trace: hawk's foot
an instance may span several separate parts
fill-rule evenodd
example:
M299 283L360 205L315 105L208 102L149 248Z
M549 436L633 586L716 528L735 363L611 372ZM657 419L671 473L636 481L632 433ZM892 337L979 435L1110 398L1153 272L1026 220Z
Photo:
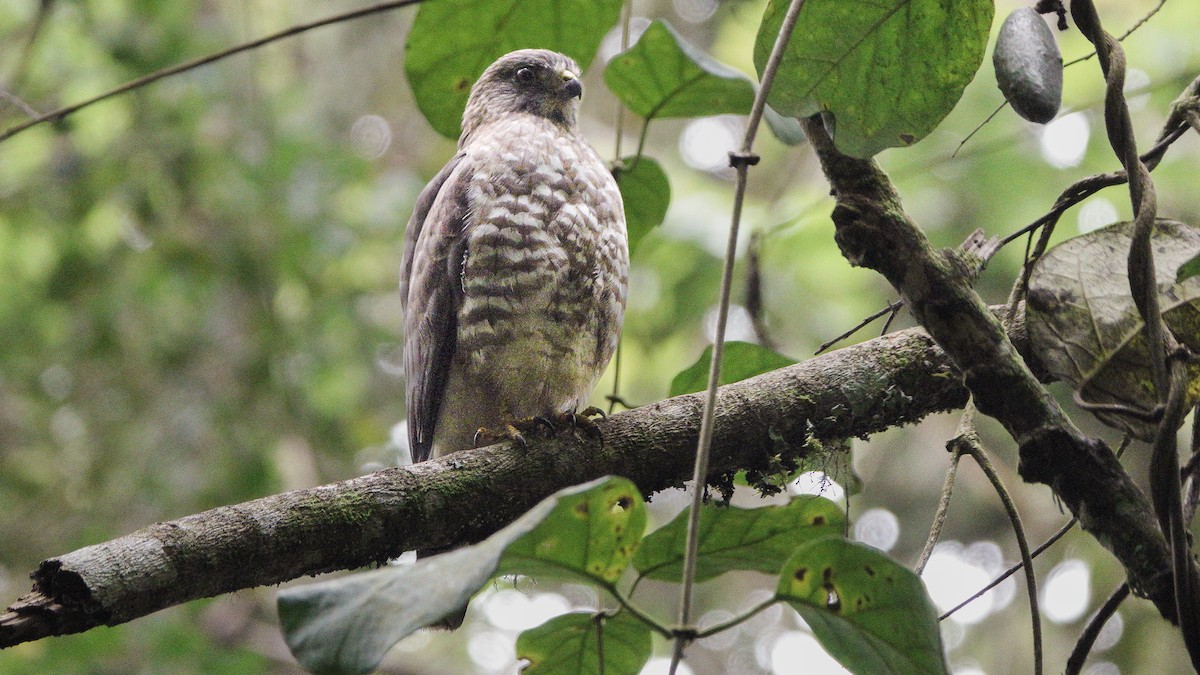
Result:
M594 406L590 406L579 412L568 412L560 413L554 417L555 427L566 430L570 430L577 438L580 432L591 439L603 442L603 438L597 421L606 417L605 413L600 409Z
M505 424L497 428L479 428L474 435L473 441L475 448L506 440L512 441L524 448L529 447L525 435L551 435L555 430L555 426L551 420L543 417L528 417Z

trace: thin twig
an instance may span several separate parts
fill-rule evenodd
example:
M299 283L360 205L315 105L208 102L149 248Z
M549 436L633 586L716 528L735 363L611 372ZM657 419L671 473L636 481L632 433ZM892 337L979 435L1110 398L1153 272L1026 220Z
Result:
M37 117L40 113L30 105L22 99L6 89L0 89L0 98L19 108L22 112L31 117Z
M759 88L756 94L739 153L731 153L730 162L736 171L737 176L731 222L724 261L716 327L693 476L694 494L689 514L678 625L682 631L689 628L698 543L699 516L707 481L709 450L713 433L714 417L733 273L738 234L748 175L748 168L758 160L752 153L754 139L764 111L766 100L804 0L791 0L763 71ZM670 671L672 675L676 672L688 640L681 635L675 638Z
M614 163L619 163L621 159L621 152L623 136L623 127L625 108L623 102L618 99L616 103L616 115L614 153ZM621 17L621 52L627 51L629 47L632 6L632 0L627 0L622 4Z
M947 449L951 451L951 461L948 467L935 515L924 546L914 567L914 572L918 575L922 574L940 537L947 514L955 482L957 469L962 452L955 448L948 445ZM972 402L968 400L959 423L960 435L968 418L973 418L976 410Z
M359 18L410 5L419 4L423 0L392 0L291 27L285 30L211 54L159 70L126 83L89 99L51 111L0 132L0 143L28 129L46 122L56 122L84 108L121 94L141 88L164 78L191 70L264 45L318 28Z
M901 298L890 303L885 307L866 317L853 327L836 337L822 344L813 355L819 355L825 351L843 340L848 338L875 320L889 313L895 315L904 304Z
M35 45L44 28L47 24L55 4L54 0L40 0L38 10L12 71L7 78L5 99L17 106L26 114L32 116L37 116L32 107L26 104L15 92L21 88L28 71Z
M916 574L921 575L928 561L934 548L940 539L941 532L946 518L956 476L957 468L962 454L956 452L951 455L951 461L948 467L937 509L924 547L913 569Z
M970 132L962 140L949 157L955 158L960 150L964 147L966 143L980 131L998 115L1003 109L1009 105L1008 101L1004 100L999 106L982 121Z
M623 341L619 340L614 354L613 371L614 375L612 393L607 397L609 401L608 414L613 414L616 405L620 398L620 378L622 362ZM621 167L621 153L625 107L621 101L617 100L616 104L617 108L616 115L614 153L613 167ZM632 0L626 0L622 6L621 17L622 32L621 43L621 52L626 51L629 47ZM614 179L617 174L614 170Z
M1024 568L1024 562L1019 562L1010 567L976 592L939 616L938 621L944 620L976 600L1014 574ZM1031 552L1031 557L1036 558L1042 553L1068 533L1078 522L1077 518L1072 518L1053 535Z
M652 617L638 609L631 601L620 593L615 586L605 586L604 589L616 600L623 610L627 611L655 632L668 639L673 638L673 632Z
M1019 301L1025 295L1033 264L1045 252L1055 225L1066 210L1105 188L1126 183L1126 172L1124 170L1089 176L1074 183L1061 193L1050 211L1029 224L1001 239L1001 247L1042 228L1037 245L1025 254L1025 264L1020 282L1020 290L1015 299ZM1147 170L1151 171L1159 164L1167 149L1184 134L1188 127L1185 117L1173 113L1165 124L1155 145L1140 157ZM1184 97L1195 91L1200 84L1200 78L1196 78L1185 90Z
M1034 673L1038 675L1042 674L1043 652L1042 634L1038 604L1036 578L1032 563L1033 559L1017 508L983 448L973 423L968 419L967 432L950 441L956 446L955 451L971 456L979 466L999 496L1011 523L1025 569L1026 584L1030 607L1033 641Z
M1064 671L1065 675L1079 675L1091 649L1104 626L1120 605L1130 595L1130 588L1128 583L1122 583L1110 596L1091 618L1079 638L1068 660Z
M1183 476L1186 480L1186 485L1184 505L1184 512L1185 522L1190 524L1195 516L1197 506L1200 501L1200 461L1200 419L1200 402L1193 408L1192 423L1191 456L1182 471Z
M746 287L745 306L750 316L758 342L769 349L777 349L768 331L763 298L763 278L761 266L761 255L763 235L763 230L757 230L752 233L747 253L746 274Z
M760 603L741 615L736 616L726 621L718 623L696 633L696 638L699 639L713 635L745 622L755 615L780 601L777 597L773 596Z
M1166 0L1159 0L1158 5L1153 8L1136 22L1119 37L1117 39L1118 42L1122 42L1131 35L1143 25L1152 17L1159 12L1165 4ZM1097 51L1093 51L1085 55L1064 63L1064 68L1089 60L1097 55Z
M939 621L946 619L953 614L977 599L987 592L1024 567L1024 562L1017 562L974 594L940 616ZM1053 535L1032 551L1031 557L1036 558L1070 531L1079 521L1073 517ZM1121 444L1115 452L1117 458L1121 457L1132 441L1132 436L1126 433Z

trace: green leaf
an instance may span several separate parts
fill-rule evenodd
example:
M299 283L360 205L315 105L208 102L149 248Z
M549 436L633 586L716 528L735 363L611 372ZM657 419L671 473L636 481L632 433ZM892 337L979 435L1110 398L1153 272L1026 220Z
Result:
M652 655L651 629L626 611L611 617L589 613L574 612L553 618L542 625L520 633L516 645L517 657L531 662L522 672L528 675L585 675L605 673L638 673ZM603 667L599 662L603 655Z
M634 552L630 549L623 559L613 551L613 542L639 539L645 522L644 504L636 487L624 478L608 477L556 492L507 527L478 544L403 566L396 566L280 591L278 601L280 621L286 642L299 662L309 671L327 673L362 673L372 671L395 643L419 629L432 624L464 606L475 593L503 568L533 569L575 567L602 580L614 579ZM623 533L603 532L605 525L622 529ZM543 566L522 564L526 559L540 562ZM517 550L510 557L507 549Z
M786 145L795 146L806 142L807 138L798 119L794 117L785 116L774 110L771 106L767 105L764 109L764 119L775 137Z
M801 545L787 562L781 574L777 597L793 606L802 616L826 651L852 672L926 675L947 672L935 608L918 576L873 548L838 537L824 537Z
M720 380L721 385L735 382L796 363L797 362L758 344L734 341L725 343ZM709 345L694 364L677 374L672 380L669 396L675 396L704 390L707 385L708 372L712 358L712 347Z
M1176 282L1180 283L1194 276L1200 275L1200 253L1180 265L1177 271L1176 278Z
M629 249L631 256L645 235L663 222L670 202L670 185L666 174L658 162L644 155L640 157L631 156L622 158L623 168L617 172L616 179L624 203Z
M522 574L530 576L581 577L607 585L614 584L628 566L638 547L646 526L646 509L639 490L626 479L612 478L606 482L587 491L559 497L557 506L539 526L508 546L499 564L499 574Z
M604 35L617 22L622 0L495 0L488 2L473 0L440 0L421 4L405 45L405 70L418 107L436 131L450 138L458 138L462 114L472 85L492 61L511 51L526 48L550 49L572 56L584 69L591 62Z
M986 46L994 9L992 0L808 0L801 10L768 99L780 114L804 118L827 110L836 120L835 144L843 153L864 159L890 147L911 145L930 133L952 109L979 68ZM753 60L761 73L775 41L788 3L782 0L770 0L757 36Z
M1037 261L1031 274L1026 309L1026 320L1032 348L1050 373L1074 386L1084 400L1092 403L1117 404L1150 412L1159 401L1153 381L1151 358L1145 340L1142 320L1130 293L1127 265L1133 225L1124 221L1071 239L1051 249ZM1194 350L1200 349L1200 277L1190 277L1178 283L1176 271L1200 252L1200 229L1174 220L1158 219L1151 237L1162 314L1167 326L1181 342ZM1101 421L1145 440L1152 440L1158 426L1134 416L1109 411L1095 413ZM1200 397L1200 364L1189 364L1189 407Z
M820 496L804 495L792 499L788 504L750 509L704 505L701 511L698 536L699 550L695 578L699 583L733 570L753 570L775 575L799 544L814 538L842 534L845 530L845 514L831 501ZM633 560L634 568L644 577L657 580L681 582L688 516L686 510L669 523L646 537Z
M604 72L606 84L628 108L644 118L700 117L723 114L748 114L754 99L754 85L744 74L719 62L685 41L665 21L657 20L650 24L634 46L611 59Z

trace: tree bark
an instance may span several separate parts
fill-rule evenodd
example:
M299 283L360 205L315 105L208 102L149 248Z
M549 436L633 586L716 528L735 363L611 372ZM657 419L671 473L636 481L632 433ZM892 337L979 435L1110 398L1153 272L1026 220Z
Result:
M558 489L609 474L628 476L646 494L682 484L690 477L702 403L700 393L677 397L618 414L600 423L604 442L577 438L531 439L526 450L506 444L464 452L414 466L390 469L325 486L289 492L149 526L131 534L44 561L33 574L34 589L0 614L0 647L105 625L117 625L182 602L319 573L380 563L408 550L442 547L476 541L497 530ZM799 459L810 441L861 437L964 405L967 395L946 355L921 330L905 330L721 388L713 443L710 478L740 469L771 471L781 456Z

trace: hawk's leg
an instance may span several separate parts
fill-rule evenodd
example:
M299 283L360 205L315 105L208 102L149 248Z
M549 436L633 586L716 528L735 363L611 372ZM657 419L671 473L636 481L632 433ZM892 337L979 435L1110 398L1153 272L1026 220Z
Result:
M506 440L515 442L522 447L528 447L527 436L540 436L548 438L568 433L578 437L580 431L589 438L603 442L602 434L596 421L607 416L602 410L592 405L580 412L569 411L558 413L548 417L536 416L519 419L494 428L480 428L476 431L473 441L475 448Z

